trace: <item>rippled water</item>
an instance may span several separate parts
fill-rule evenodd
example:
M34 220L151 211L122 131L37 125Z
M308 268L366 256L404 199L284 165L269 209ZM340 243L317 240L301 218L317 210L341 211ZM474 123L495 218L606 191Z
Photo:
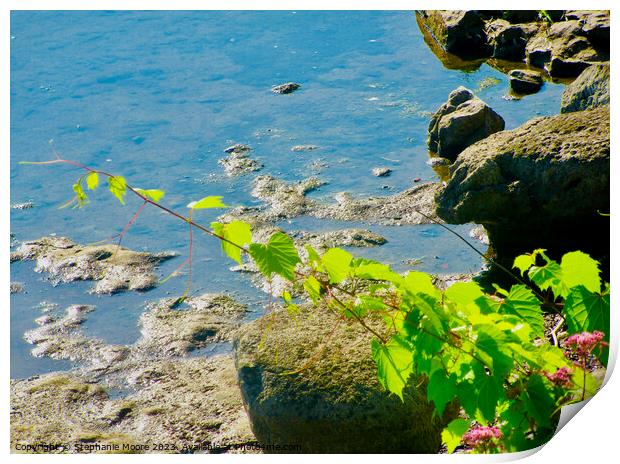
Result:
M50 138L65 157L125 176L132 185L166 190L165 204L182 210L190 200L221 193L233 205L257 204L249 194L253 175L228 180L217 162L231 142L247 143L253 147L252 155L266 166L261 172L294 181L316 174L329 183L311 195L326 198L345 190L357 195L387 195L409 187L413 178L438 179L429 165L425 143L429 114L444 102L450 91L461 84L476 91L488 77L501 82L476 93L505 118L508 129L518 126L535 115L557 114L562 86L548 83L540 93L515 102L506 100L508 77L486 65L471 73L445 69L425 45L412 12L13 12L11 16L11 203L33 200L34 209L11 211L11 231L19 241L54 233L69 236L79 242L93 242L117 233L138 205L132 203L123 208L103 190L92 196L92 204L82 210L56 209L72 196L71 185L78 173L67 167L20 166L18 161L51 159ZM178 278L150 292L95 296L86 293L91 284L83 282L52 287L42 275L33 273L33 262L11 264L11 280L25 283L26 293L11 295L11 377L21 377L71 366L66 362L32 358L22 337L41 313L36 307L41 301L55 302L61 310L71 303L96 304L83 330L113 343L131 343L140 335L136 321L146 301L181 293L185 281ZM436 272L467 272L480 267L480 259L449 234L435 226L368 227L390 241L380 248L353 251L405 268L404 258L424 258L420 269ZM248 285L248 276L228 272L230 263L221 257L218 242L200 238L195 263L195 291L227 291L251 305L252 317L259 315L267 298ZM144 213L123 244L138 250L186 252L186 230L172 219L153 210ZM321 230L364 225L300 218L285 226L289 229ZM274 95L270 86L289 81L299 82L303 87L291 95ZM389 178L372 177L370 168L381 165L394 169ZM320 148L307 152L292 152L292 145L313 144ZM162 276L176 267L182 257L162 265ZM208 224L219 213L202 211L198 218ZM466 234L470 226L456 228Z

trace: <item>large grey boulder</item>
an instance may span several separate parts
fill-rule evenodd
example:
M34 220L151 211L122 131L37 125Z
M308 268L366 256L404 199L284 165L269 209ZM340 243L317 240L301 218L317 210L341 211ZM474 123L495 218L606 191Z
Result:
M255 436L261 443L275 445L301 445L301 450L273 449L274 452L333 453L437 453L441 446L441 426L456 416L457 408L453 405L447 408L443 420L433 415L433 404L426 401L423 384L416 387L412 380L404 393L404 401L383 389L377 379L377 369L371 355L371 335L355 322L343 321L324 308L302 309L301 313L292 316L281 309L243 327L235 343L235 354L240 388Z
M505 126L503 118L469 90L461 86L451 92L446 103L441 106L432 117L429 126L428 146L431 151L443 157L454 160L460 152L472 144L496 132L503 130Z
M567 113L575 111L580 111L605 105L609 105L610 101L610 67L609 63L601 63L603 64L592 65L587 69L574 81L566 87L562 96L561 109L561 113Z
M610 164L609 107L601 107L596 109L533 119L519 128L494 134L463 151L451 168L451 177L445 188L437 197L437 214L451 224L476 223L484 225L499 261L511 266L513 258L518 254L545 247L555 258L564 252L578 249L592 254L605 263L609 252L609 219L598 214L610 212Z
M424 24L444 50L464 58L477 58L490 56L491 48L488 44L485 29L485 23L480 14L473 10L422 10L418 12Z

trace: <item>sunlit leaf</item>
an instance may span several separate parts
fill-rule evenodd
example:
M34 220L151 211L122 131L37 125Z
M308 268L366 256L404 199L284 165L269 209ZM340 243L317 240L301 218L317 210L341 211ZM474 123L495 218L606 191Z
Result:
M160 201L165 195L165 192L161 190L153 189L146 190L138 188L134 188L135 191L139 193L139 194L152 200L152 201L156 203Z
M124 197L126 193L126 182L123 176L112 176L108 178L109 189L112 194L118 199L120 203L124 205L125 203Z
M241 221L233 221L227 224L216 222L211 223L211 227L216 234L222 238L221 245L223 252L232 259L240 264L242 263L241 254L242 248L251 243L252 238L251 227L248 223Z
M339 248L331 248L322 256L321 261L325 270L329 277L331 283L337 284L344 280L349 274L351 260L353 259L351 254Z
M193 201L188 204L186 208L195 209L201 209L222 208L226 208L230 207L222 202L222 196L208 196L197 201Z
M93 171L86 176L86 180L87 188L90 190L95 190L99 184L99 177L97 172Z
M453 420L452 420L442 432L442 440L446 445L448 453L452 453L460 443L463 435L468 431L470 427L470 422L464 419L458 418Z
M385 345L381 344L377 339L372 339L372 355L377 365L378 377L380 383L385 389L395 394L403 401L403 390L413 370L413 359L412 352L408 345L398 336L393 336Z
M278 232L273 234L266 245L256 243L252 243L249 247L249 252L257 265L261 273L269 278L274 274L278 274L290 281L293 281L295 277L295 268L296 264L301 262L298 254L292 239L282 232Z
M560 267L561 266L563 278L568 287L574 287L578 285L582 285L591 292L599 292L601 289L601 280L599 274L599 263L588 255L580 251L576 251L565 254L562 258Z

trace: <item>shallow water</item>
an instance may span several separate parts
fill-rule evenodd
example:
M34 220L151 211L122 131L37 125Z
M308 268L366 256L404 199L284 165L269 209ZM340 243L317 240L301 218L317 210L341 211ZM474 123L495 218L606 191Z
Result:
M506 119L507 128L514 128L534 116L558 113L562 85L547 83L541 92L516 102L503 99L508 89L508 77L486 65L471 73L446 70L426 46L411 12L14 12L11 16L11 204L33 200L34 209L11 210L11 231L19 241L54 233L87 243L101 240L119 231L138 205L131 201L123 208L103 190L92 195L92 204L81 210L55 208L72 196L71 185L79 173L73 168L16 165L20 160L51 160L50 138L65 157L125 176L133 186L166 190L165 204L182 211L190 200L220 193L232 205L257 204L249 194L253 174L228 180L217 162L228 145L237 142L253 146L252 156L266 165L260 173L296 181L315 174L329 183L310 195L324 198L345 190L358 195L387 195L409 187L415 177L433 181L438 177L429 166L425 142L429 116L456 86L464 85L475 91L487 77L499 79L499 83L476 93ZM84 332L114 343L132 343L140 334L136 322L147 301L181 293L185 280L175 278L159 288L143 294L128 292L112 296L88 295L89 282L51 286L42 275L33 273L33 262L11 264L11 281L24 282L27 293L11 295L11 377L22 377L71 366L66 362L32 358L22 337L42 312L34 307L43 300L57 303L60 310L73 303L97 305L84 326ZM385 246L353 252L392 263L404 270L403 258L424 258L418 269L435 272L467 272L479 268L481 259L437 226L367 227L389 239ZM217 242L202 237L195 255L195 291L227 291L251 305L251 318L261 314L266 298L249 285L248 275L228 272L230 262L223 259ZM136 250L186 252L186 229L156 210L146 210L123 243ZM315 230L363 225L298 217L287 228ZM303 87L291 95L274 95L270 86L289 81L299 82ZM369 171L377 165L393 168L391 177L375 178ZM166 275L180 263L182 256L162 265L161 274ZM320 148L306 152L292 152L292 145L313 144ZM200 212L198 219L208 224L219 212ZM466 234L470 226L456 228Z

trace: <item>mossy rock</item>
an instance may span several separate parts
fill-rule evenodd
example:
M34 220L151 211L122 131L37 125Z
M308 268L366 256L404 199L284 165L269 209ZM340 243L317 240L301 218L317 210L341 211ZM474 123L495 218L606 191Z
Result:
M372 336L356 322L343 321L325 309L302 309L301 313L292 316L283 310L275 311L243 327L235 340L235 358L240 386L253 431L260 443L271 445L300 445L299 451L306 453L437 453L441 445L441 431L445 423L456 415L455 407L449 408L442 419L433 414L434 406L425 399L425 386L412 380L404 392L404 402L382 388L377 379L377 368L372 358L370 344ZM266 451L279 451L273 448Z

